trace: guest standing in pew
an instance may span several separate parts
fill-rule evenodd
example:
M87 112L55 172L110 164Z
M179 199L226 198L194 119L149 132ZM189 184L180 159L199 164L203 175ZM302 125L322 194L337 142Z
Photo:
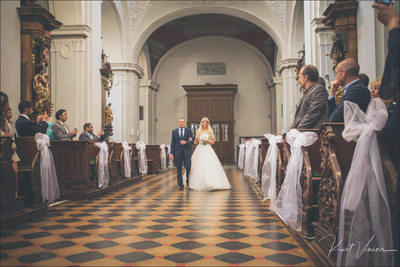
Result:
M98 142L102 142L104 139L104 131L102 128L97 134L97 135L93 133L93 124L91 123L85 123L83 127L84 130L85 131L80 134L79 139L81 141L88 141L91 143Z
M33 112L33 106L32 102L28 101L22 101L18 106L18 107L20 113L19 117L15 123L15 126L19 137L33 136L37 133L41 133L45 134L47 130L48 126L46 121L48 117L46 113L38 115L35 122L31 121L29 117Z
M71 132L65 122L67 121L68 117L67 111L65 109L61 109L56 112L56 120L57 120L53 127L53 133L55 137L55 140L72 140L77 134L77 130L75 127Z
M0 136L4 136L9 137L13 140L12 147L13 151L12 160L12 166L16 176L15 178L16 180L16 189L15 196L17 199L18 195L18 161L20 161L20 159L17 154L16 152L17 148L15 144L15 135L12 128L11 124L11 119L12 115L11 110L9 107L9 103L7 94L0 92L0 102L1 106L0 115Z
M385 66L379 92L380 97L384 99L395 98L394 105L381 135L381 136L390 141L385 143L390 153L391 160L397 171L396 184L395 203L394 212L390 215L394 218L393 233L393 241L394 249L396 250L394 262L394 266L400 266L400 232L400 189L399 168L400 164L399 151L400 129L399 106L400 98L399 94L400 86L400 21L399 14L393 4L387 5L380 3L375 3L371 6L376 10L378 20L386 26L389 34L388 41L388 54L385 62Z
M55 139L52 128L54 124L54 121L52 117L51 117L53 113L54 109L54 104L49 101L47 101L43 103L42 113L46 113L48 116L47 120L46 121L48 124L48 128L46 133L49 137L50 142L51 141L55 140Z
M298 82L303 90L304 95L300 101L296 110L295 117L289 129L295 128L296 129L317 129L321 127L322 122L327 121L327 114L326 110L327 108L328 94L326 88L318 82L319 78L318 70L315 66L311 65L306 65L301 68L299 73L299 77Z
M359 78L359 71L360 67L356 60L352 58L347 58L339 63L336 68L335 72L336 76L336 81L331 82L328 103L328 113L330 122L344 122L344 101L348 101L356 103L365 113L371 99L370 93L367 87L363 85ZM339 86L344 86L344 94L338 105L336 105L335 98L335 93Z
M362 73L359 73L359 78L361 82L364 86L368 88L369 82L369 78L366 74Z

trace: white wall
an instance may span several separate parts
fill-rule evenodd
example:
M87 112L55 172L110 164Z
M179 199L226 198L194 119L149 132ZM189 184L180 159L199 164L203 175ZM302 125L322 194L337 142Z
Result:
M1 85L0 90L4 92L8 95L10 105L13 111L13 120L15 121L19 113L17 108L20 101L20 82L21 78L20 67L21 56L20 39L20 22L17 9L20 5L20 1L0 1L1 9L1 39L0 37L1 45Z
M235 137L234 141L236 146L240 136L260 136L271 131L271 123L268 93L266 82L272 80L272 75L267 61L252 47L236 39L221 37L203 37L184 43L164 56L156 70L153 77L160 86L157 96L157 106L156 143L170 143L171 130L177 127L177 121L180 116L187 117L187 97L182 85L198 85L207 83L218 84L238 84L238 90L234 101ZM197 62L226 62L227 75L219 75L197 76Z
M360 72L368 75L370 82L383 75L384 65L386 56L385 51L386 42L384 36L384 26L376 18L375 10L371 7L374 1L370 0L368 1L359 1L359 5L357 13L357 22L358 60L360 67Z

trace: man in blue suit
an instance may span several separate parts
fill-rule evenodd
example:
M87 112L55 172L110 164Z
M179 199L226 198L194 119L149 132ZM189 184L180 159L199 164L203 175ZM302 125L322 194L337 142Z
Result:
M193 141L191 129L185 127L186 125L186 121L184 118L180 118L178 122L178 127L172 131L171 146L170 159L175 161L176 166L177 170L177 179L179 190L183 190L184 186L183 187L182 170L182 160L186 169L187 183L188 186L189 182L189 176L191 165L191 144L193 144Z
M367 87L363 85L359 78L359 72L360 68L358 64L355 59L351 58L347 58L338 64L335 71L336 75L336 80L331 83L330 92L328 100L328 114L330 122L344 122L344 101L349 101L357 104L363 112L366 112L368 106L371 99L370 93ZM344 86L344 94L338 105L336 107L335 98L335 93L340 85Z

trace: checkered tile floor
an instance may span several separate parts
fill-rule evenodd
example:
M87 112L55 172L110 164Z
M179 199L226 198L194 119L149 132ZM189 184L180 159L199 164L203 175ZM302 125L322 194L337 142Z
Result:
M24 266L28 265L47 266L128 266L133 265L156 266L261 266L292 265L308 266L313 265L303 250L275 214L270 212L266 203L261 202L242 173L233 166L226 166L225 168L233 188L229 190L208 192L178 191L174 170L162 174L145 177L142 182L108 194L90 201L68 202L55 207L46 217L41 217L1 232L1 266Z

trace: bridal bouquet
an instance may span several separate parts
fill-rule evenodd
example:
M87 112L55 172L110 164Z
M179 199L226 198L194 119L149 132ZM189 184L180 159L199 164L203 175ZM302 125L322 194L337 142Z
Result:
M201 144L206 145L205 141L209 140L209 135L207 134L202 134L199 136L199 140Z

